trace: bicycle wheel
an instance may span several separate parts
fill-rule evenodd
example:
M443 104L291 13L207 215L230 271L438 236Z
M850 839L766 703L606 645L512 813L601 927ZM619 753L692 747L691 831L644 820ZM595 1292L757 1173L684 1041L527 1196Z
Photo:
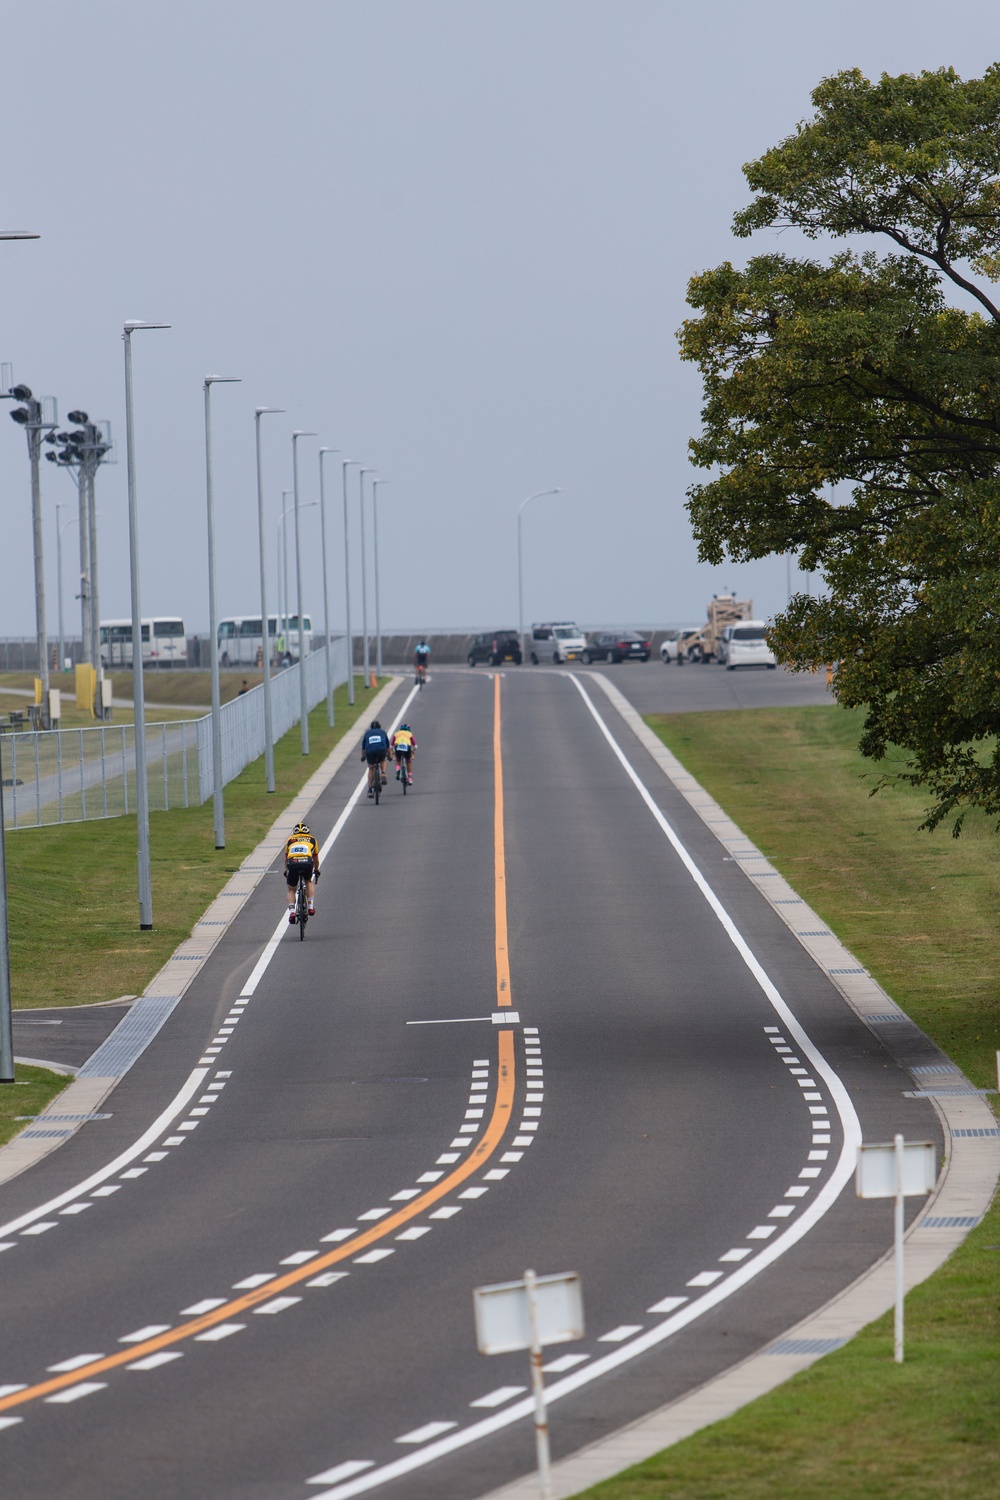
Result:
M409 757L404 757L401 763L400 767L403 795L407 795L409 772Z
M373 783L375 804L378 805L380 799L381 789L381 775L382 769L380 764L376 763L374 770Z
M304 940L305 927L308 919L308 904L305 881L300 877L297 889L296 899L297 919L300 941Z

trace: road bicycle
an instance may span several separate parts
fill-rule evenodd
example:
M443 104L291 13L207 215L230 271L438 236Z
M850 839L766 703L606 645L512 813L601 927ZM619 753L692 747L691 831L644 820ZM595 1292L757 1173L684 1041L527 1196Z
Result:
M404 755L397 765L396 776L397 780L401 781L403 794L405 796L408 790L410 759L409 755Z
M418 689L422 689L425 684L426 678L426 673L427 669L425 664L419 663L416 667L416 684Z
M378 805L380 798L382 781L383 767L382 763L376 762L373 768L373 775L372 784L375 804Z
M306 876L299 874L294 906L300 941L304 940L305 929L308 918L308 901Z

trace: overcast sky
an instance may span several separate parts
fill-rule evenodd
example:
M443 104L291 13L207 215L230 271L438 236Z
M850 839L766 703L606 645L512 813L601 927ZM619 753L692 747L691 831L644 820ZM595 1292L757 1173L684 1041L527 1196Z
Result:
M699 380L675 352L689 275L775 244L732 240L731 216L749 197L740 169L809 114L809 92L822 76L856 64L870 76L951 65L973 77L999 56L1000 12L985 0L840 0L704 0L698 7L662 0L159 0L51 0L46 6L4 5L0 65L4 128L0 228L38 229L39 242L0 245L0 356L35 393L112 421L120 463L98 475L102 617L129 614L121 325L129 317L170 322L172 330L134 335L143 614L181 612L192 631L208 625L202 379L209 372L243 377L214 394L220 614L258 611L253 406L286 407L265 426L271 607L281 490L291 485L291 428L307 428L390 481L380 492L383 626L424 629L517 621L516 507L532 490L563 487L525 511L525 616L608 623L700 620L710 592L733 586L767 616L785 602L785 562L713 569L698 565L682 501L693 476L685 446L698 424ZM0 636L34 632L27 445L0 406ZM75 502L70 476L42 466L49 634L56 634L55 502ZM328 459L334 620L342 621L340 469ZM303 513L306 608L321 612L317 508ZM78 621L75 525L63 534L66 624ZM317 440L300 442L302 502L317 499ZM357 478L351 478L352 546L357 554Z

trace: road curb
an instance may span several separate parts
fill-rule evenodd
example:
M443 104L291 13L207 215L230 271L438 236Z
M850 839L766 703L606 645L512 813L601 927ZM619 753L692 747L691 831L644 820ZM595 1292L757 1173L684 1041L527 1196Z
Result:
M670 781L763 896L853 1010L913 1077L916 1089L929 1093L934 1086L965 1091L931 1097L945 1134L945 1162L935 1191L906 1235L906 1289L917 1286L945 1262L990 1205L1000 1172L1000 1127L988 1104L940 1049L912 1021L832 933L651 730L617 687L599 673L587 673L603 690L616 711ZM693 1391L552 1465L552 1500L567 1500L733 1413L778 1386L848 1340L894 1305L893 1260L891 1250L838 1294L765 1347ZM538 1482L535 1474L482 1495L481 1500L537 1500Z
M144 1052L183 997L276 858L295 822L304 818L357 747L352 735L346 733L275 821L195 924L190 936L181 943L112 1032L79 1069L73 1081L51 1101L51 1114L41 1116L0 1150L0 1185L19 1175L71 1139ZM403 679L394 675L372 700L366 712L377 716Z

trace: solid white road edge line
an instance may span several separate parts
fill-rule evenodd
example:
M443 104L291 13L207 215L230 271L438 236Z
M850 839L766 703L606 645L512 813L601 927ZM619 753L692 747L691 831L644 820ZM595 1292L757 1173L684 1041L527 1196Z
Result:
M79 1197L117 1172L154 1144L175 1117L184 1109L211 1071L211 1067L201 1067L194 1070L173 1100L136 1142L107 1165L78 1184L45 1203L0 1227L0 1237L13 1233Z
M158 1139L170 1123L184 1108L211 1072L211 1067L200 1067L193 1071L174 1099L135 1143L106 1166L56 1197L0 1227L0 1237L14 1233L84 1194L126 1166ZM274 955L282 932L287 926L287 916L283 916L241 994L245 996L251 995ZM335 842L359 796L365 780L363 776L321 849L321 861ZM393 724L393 729L400 722L416 692L415 687L406 698Z
M806 1207L792 1225L719 1284L652 1329L546 1388L547 1402L551 1404L656 1346L742 1288L801 1240L831 1208L853 1176L861 1137L860 1123L844 1085L805 1033L671 825L661 812L576 676L566 674L580 693L604 737L786 1029L826 1083L838 1111L844 1136L843 1147L834 1171L810 1205ZM492 1434L534 1413L533 1398L524 1398L501 1412L442 1438L415 1453L320 1493L314 1500L348 1500Z

